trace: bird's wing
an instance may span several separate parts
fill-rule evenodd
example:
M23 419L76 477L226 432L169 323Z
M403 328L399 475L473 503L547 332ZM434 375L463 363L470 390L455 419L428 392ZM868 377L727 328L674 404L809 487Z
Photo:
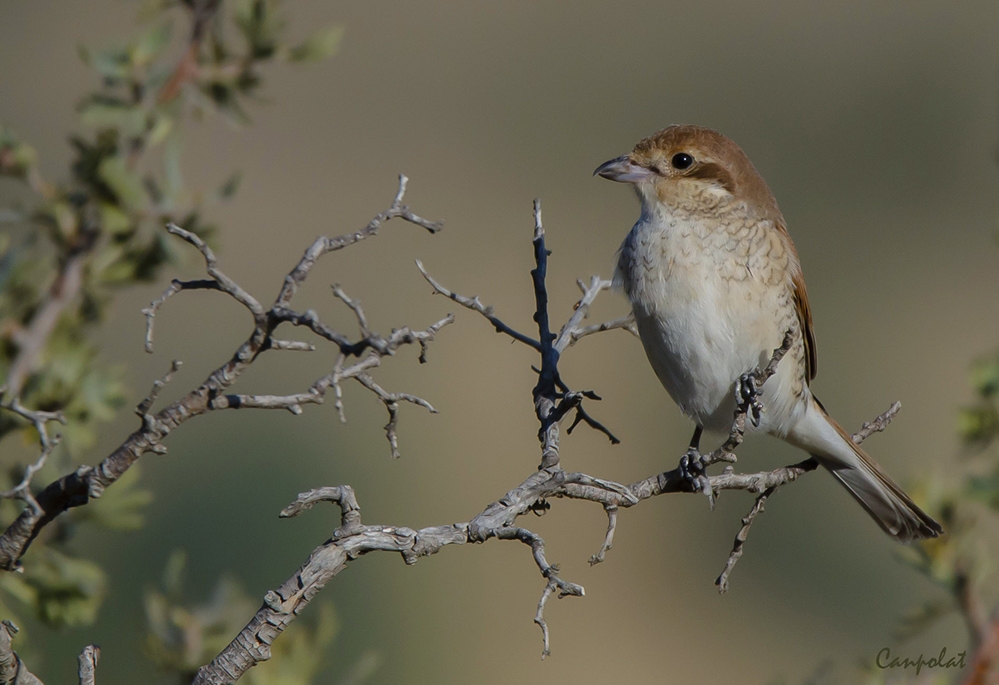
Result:
M814 379L817 369L816 347L812 319L802 272L799 265L792 273L793 299L799 325L802 333L805 355L806 377L809 382Z
M799 258L793 242L790 237L782 216L778 213L774 222L784 239L791 256L789 268L793 300L804 347L804 356L806 376L806 381L809 382L814 379L817 369L816 345L811 314L804 280Z

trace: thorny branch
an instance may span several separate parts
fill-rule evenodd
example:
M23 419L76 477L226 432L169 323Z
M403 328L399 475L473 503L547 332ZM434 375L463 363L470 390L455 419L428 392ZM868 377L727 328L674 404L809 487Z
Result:
M278 296L268 309L221 270L213 251L196 235L171 223L166 230L197 248L202 255L209 280L175 281L144 312L147 321L146 348L152 349L155 314L171 296L187 289L215 289L235 299L249 311L254 322L250 335L226 363L216 369L199 386L155 414L149 413L160 389L180 367L178 361L137 408L142 425L96 467L84 466L52 483L32 498L29 488L31 478L54 447L55 439L50 439L44 425L59 415L27 411L14 400L4 406L36 424L42 443L42 456L29 468L23 483L4 495L24 499L28 505L0 537L0 569L15 570L24 551L47 524L67 509L86 504L91 497L98 497L145 452L165 452L164 439L186 420L216 410L234 408L279 408L299 413L303 404L321 404L329 388L334 388L338 412L342 415L341 382L352 378L373 391L389 412L391 428L387 432L393 456L399 456L395 431L399 401L412 402L433 410L427 402L412 395L383 391L367 373L406 345L420 345L421 361L425 361L426 347L440 329L453 321L450 315L421 331L403 327L384 337L362 325L362 336L355 341L324 324L313 311L299 312L291 308L291 300L320 257L375 235L383 224L397 217L436 233L443 225L416 216L403 202L407 179L400 175L397 192L389 208L379 214L363 229L343 236L318 238L286 277ZM332 370L316 380L305 393L285 396L229 394L225 393L259 355L269 350L312 349L311 344L275 338L276 330L284 323L306 326L319 336L333 342L340 350ZM360 306L351 301L350 305L363 323L364 319Z

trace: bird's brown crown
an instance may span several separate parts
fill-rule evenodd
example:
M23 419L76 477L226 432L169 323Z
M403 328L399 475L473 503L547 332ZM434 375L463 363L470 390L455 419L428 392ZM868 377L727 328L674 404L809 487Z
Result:
M691 125L672 125L639 142L628 156L634 164L650 169L662 177L659 184L661 197L671 184L683 179L698 179L724 189L756 211L763 218L775 218L781 216L776 201L766 183L741 148L728 138L712 129Z

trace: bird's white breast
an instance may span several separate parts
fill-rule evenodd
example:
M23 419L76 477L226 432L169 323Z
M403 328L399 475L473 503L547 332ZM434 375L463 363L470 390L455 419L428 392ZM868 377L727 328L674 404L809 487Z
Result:
M767 287L766 262L760 260L760 244L768 242L767 226L747 221L744 226L724 226L688 215L666 215L644 212L621 246L617 274L632 304L638 328L649 361L667 391L684 412L708 430L728 431L735 407L734 390L736 380L766 361L783 336L781 307L786 307L786 288ZM774 421L785 421L792 407L770 407L764 428L772 430ZM767 388L790 383L790 374L779 372Z

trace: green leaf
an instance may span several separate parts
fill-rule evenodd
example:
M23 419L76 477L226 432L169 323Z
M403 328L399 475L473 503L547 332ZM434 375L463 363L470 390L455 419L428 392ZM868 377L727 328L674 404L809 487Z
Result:
M43 547L34 557L31 564L26 564L24 576L4 575L3 588L29 607L45 623L54 627L88 625L94 621L106 588L106 578L104 572L93 562L64 555L49 547Z
M330 58L337 52L344 33L343 26L332 26L316 31L301 44L291 49L289 55L289 59L294 62L310 62L319 61Z
M983 503L995 510L999 511L999 469L987 476L971 477L967 480L966 492L969 498Z
M134 231L135 227L131 217L114 204L105 202L100 204L101 223L104 231L112 235L126 235Z
M248 44L252 58L256 60L265 59L273 55L277 44L277 38L283 29L285 22L276 10L277 2L273 0L235 0L233 15L235 22Z
M167 594L176 601L183 597L183 583L187 560L187 553L182 549L177 549L172 552L165 565L163 575L163 586Z
M121 248L107 250L107 263L102 263L103 267L97 272L102 283L112 286L123 285L135 281L136 269L136 264L127 258L125 250ZM99 265L95 263L95 270Z
M97 174L101 181L108 186L118 199L127 207L138 209L145 205L146 195L141 180L138 175L129 169L122 158L117 156L103 159L99 164Z
M974 365L971 372L972 382L977 392L981 395L987 397L999 393L999 361L992 360L978 362Z
M158 112L153 114L154 118L148 136L148 145L152 147L158 145L164 141L173 129L174 125L172 117L161 112Z
M221 579L207 602L193 606L185 606L179 602L184 598L175 591L181 582L180 578L173 577L173 573L183 576L183 568L174 568L165 580L168 584L167 591L147 590L144 601L148 630L145 649L148 655L158 666L184 673L192 673L225 647L236 633L245 625L246 617L256 610L259 602L250 598L236 582L227 578ZM176 552L171 557L168 566L181 566Z
M29 169L35 165L37 160L37 153L32 147L22 142L7 128L0 125L0 174L23 177L27 174Z
M135 278L146 282L155 278L159 267L169 261L174 261L175 251L175 241L169 240L169 236L165 232L155 234L146 245L140 246L129 254L129 258L135 262Z
M994 407L984 403L980 406L961 409L958 414L958 432L966 444L974 446L983 447L999 436L999 415Z
M76 235L79 227L77 214L70 202L60 198L50 202L39 210L39 215L49 220L59 239L67 241L72 240Z
M147 118L146 112L140 107L129 105L92 100L82 104L80 108L80 120L82 125L95 128L117 128L122 136L133 137L141 134L146 130Z
M164 23L153 27L141 36L133 47L133 59L136 64L145 65L154 59L169 43L172 33L172 26L168 23Z
M907 640L927 630L940 619L953 612L956 608L952 598L929 601L911 609L906 613L895 633L896 638L900 640Z
M80 46L77 51L86 65L92 68L105 78L113 82L120 81L128 78L132 69L132 61L128 51L120 48L111 48L92 53L85 46Z

